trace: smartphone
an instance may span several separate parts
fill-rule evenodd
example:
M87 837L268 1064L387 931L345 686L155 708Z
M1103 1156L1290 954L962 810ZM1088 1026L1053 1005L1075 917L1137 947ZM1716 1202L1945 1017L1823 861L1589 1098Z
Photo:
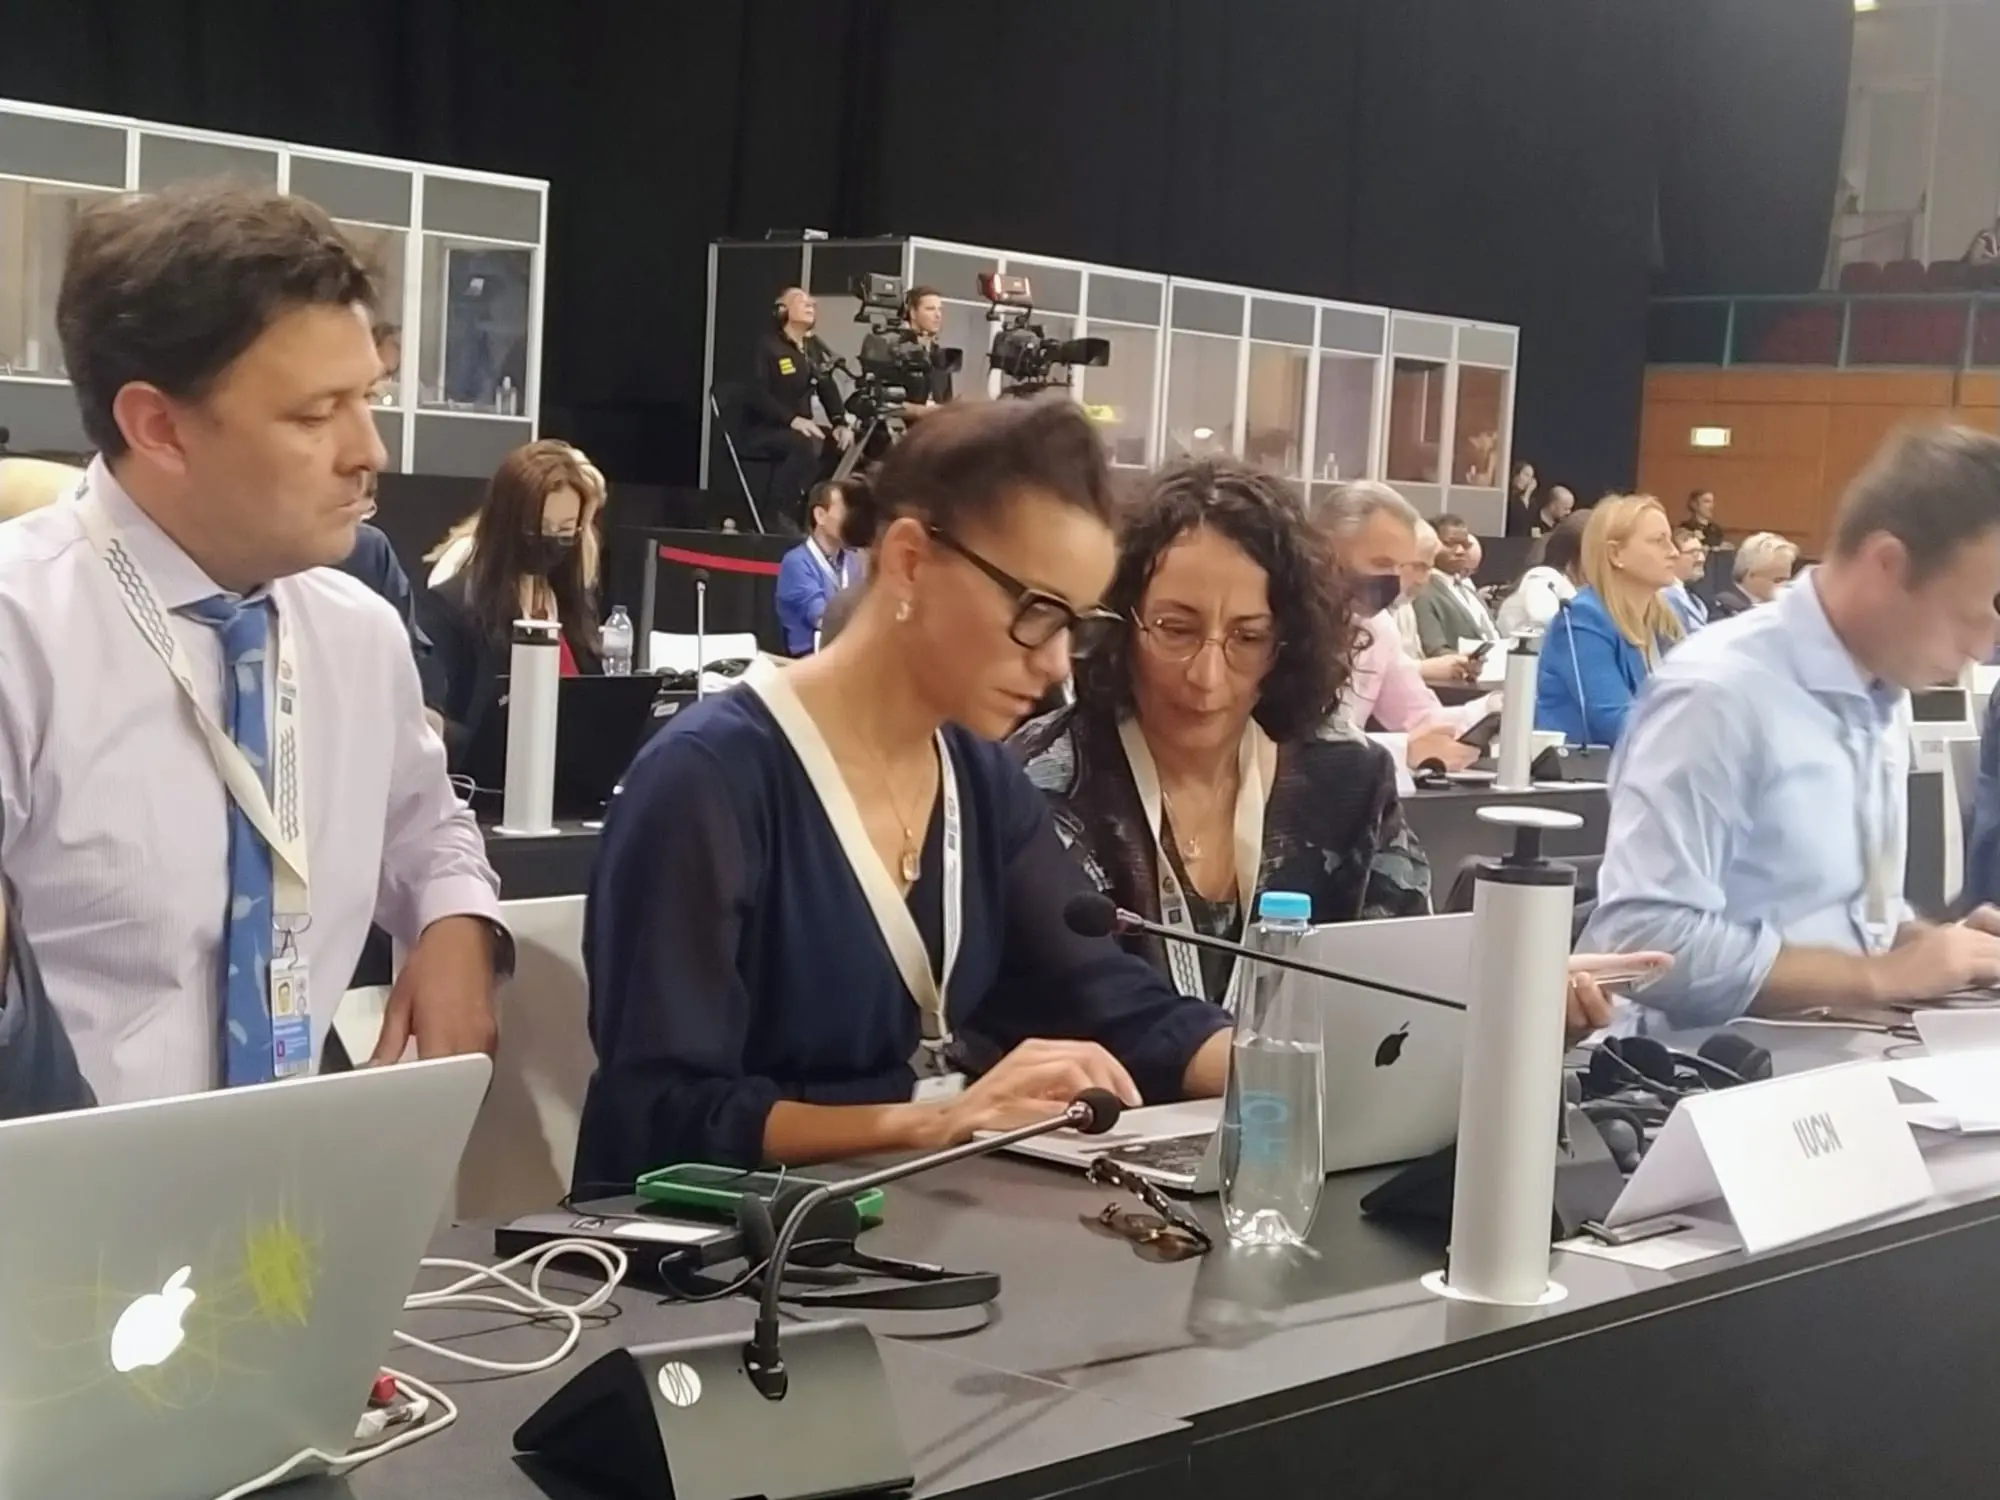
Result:
M1662 978L1671 968L1670 964L1635 963L1627 967L1612 967L1592 971L1592 976L1603 989L1632 993L1642 990Z
M733 1222L738 1201L747 1194L771 1200L784 1188L808 1189L824 1185L827 1180L791 1173L759 1172L699 1163L682 1163L655 1170L639 1178L634 1188L638 1197L647 1202ZM879 1187L856 1195L854 1201L864 1228L883 1222L885 1199Z
M1502 715L1497 711L1489 713L1457 737L1459 742L1477 749L1483 753L1490 752L1493 743L1501 727Z
M1485 640L1469 653L1469 660L1475 664L1482 663L1496 643L1492 640Z

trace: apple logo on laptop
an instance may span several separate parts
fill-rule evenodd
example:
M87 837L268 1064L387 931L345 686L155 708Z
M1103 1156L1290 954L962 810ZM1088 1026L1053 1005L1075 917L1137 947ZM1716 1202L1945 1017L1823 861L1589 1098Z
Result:
M1398 1030L1384 1037L1378 1045L1374 1057L1374 1067L1381 1068L1392 1066L1400 1059L1409 1030L1409 1023L1405 1022Z
M110 1359L114 1370L123 1373L164 1363L180 1346L184 1337L182 1320L197 1294L186 1285L192 1268L184 1265L167 1280L160 1292L143 1295L131 1303L120 1316L112 1331Z

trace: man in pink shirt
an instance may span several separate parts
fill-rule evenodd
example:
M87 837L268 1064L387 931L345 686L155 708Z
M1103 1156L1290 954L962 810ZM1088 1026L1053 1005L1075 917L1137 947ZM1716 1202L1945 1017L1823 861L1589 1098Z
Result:
M1342 703L1342 712L1355 729L1366 730L1371 720L1383 727L1371 736L1391 752L1406 787L1411 772L1433 762L1450 771L1470 767L1479 753L1456 738L1495 706L1490 695L1453 709L1443 705L1421 675L1418 663L1404 652L1393 612L1403 586L1398 572L1416 559L1419 518L1413 507L1390 487L1371 481L1354 481L1340 485L1315 501L1315 519L1327 532L1340 563L1358 584L1364 635Z

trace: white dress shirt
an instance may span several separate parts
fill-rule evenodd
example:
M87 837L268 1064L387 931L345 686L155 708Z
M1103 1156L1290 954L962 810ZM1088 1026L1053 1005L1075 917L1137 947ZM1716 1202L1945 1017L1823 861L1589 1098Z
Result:
M1471 577L1440 573L1447 586L1471 615L1478 626L1481 639L1497 639L1499 634L1492 616Z
M219 1084L220 964L228 888L226 791L182 692L132 621L104 563L85 535L76 500L68 499L0 528L0 861L20 894L19 924L37 952L51 1001L69 1032L85 1075L104 1104L204 1090ZM290 635L298 675L311 916L297 943L308 965L315 1052L324 1044L337 1003L351 979L372 919L406 945L434 920L463 913L499 921L498 886L475 822L448 786L443 745L427 725L406 633L394 610L360 583L328 568L278 580L268 592ZM86 479L170 611L223 591L120 489L100 459ZM219 633L176 613L172 623L215 722L226 723Z

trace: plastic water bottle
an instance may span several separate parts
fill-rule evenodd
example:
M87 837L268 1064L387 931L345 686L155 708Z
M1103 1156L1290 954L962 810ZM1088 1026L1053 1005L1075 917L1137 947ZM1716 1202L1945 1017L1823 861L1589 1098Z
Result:
M624 605L615 606L601 627L600 639L604 676L628 676L632 674L634 646L634 627Z
M1308 978L1262 963L1249 970L1236 1014L1221 1136L1221 1202L1226 1230L1234 1242L1249 1245L1295 1246L1305 1242L1324 1187L1325 1049L1320 1004ZM1259 952L1290 956L1311 928L1311 899L1296 892L1268 891L1262 895L1248 944Z

